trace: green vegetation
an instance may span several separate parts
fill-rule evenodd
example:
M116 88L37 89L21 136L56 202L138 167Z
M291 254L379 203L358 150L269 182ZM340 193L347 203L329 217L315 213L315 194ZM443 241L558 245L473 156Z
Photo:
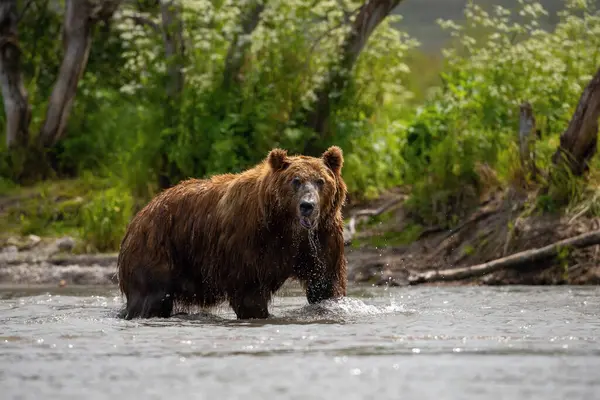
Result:
M366 245L370 247L381 248L389 246L399 246L409 244L417 239L423 230L422 226L410 223L399 231L393 228L392 228L381 233L373 233L368 235L363 239L358 238L357 240L353 240L351 244L353 248L359 248Z
M149 23L139 25L123 11L109 23L95 26L91 54L79 86L64 137L52 151L52 177L31 187L17 184L26 167L24 156L0 146L0 215L5 233L72 234L83 237L91 250L115 250L133 213L160 189L162 181L173 183L188 177L240 171L260 161L275 145L302 154L313 139L312 155L334 142L345 151L344 175L353 199L368 199L390 187L405 185L412 189L407 207L415 223L402 232L391 232L374 239L373 246L413 241L424 225L450 226L475 204L488 183L480 171L489 170L498 184L509 185L521 176L517 146L519 103L531 102L542 137L536 144L538 168L548 170L561 132L566 128L582 91L600 64L600 12L591 1L569 1L554 30L545 32L536 21L546 12L538 2L523 1L521 9L511 12L498 6L487 12L469 2L463 23L440 21L455 40L443 51L444 60L419 53L418 42L393 27L399 16L388 16L375 30L353 67L347 85L334 98L325 134L317 135L301 123L304 113L338 61L336 55L348 30L345 20L361 1L267 1L246 48L241 46L240 67L234 77L227 74L230 46L240 41L239 22L250 6L229 1L185 1L181 17L186 51L171 59L165 58L159 11L149 6L142 13ZM34 136L43 120L62 55L60 36L62 16L37 2L19 23L24 79L32 108L31 132ZM566 205L577 211L600 212L595 177L600 166L595 160L590 179L566 177L562 186L539 197L538 209L552 211ZM184 85L173 90L173 65L183 71ZM6 125L2 113L0 126Z
M465 12L466 20L462 26L449 21L442 23L456 39L456 46L444 51L445 65L442 72L443 84L418 111L408 128L408 144L405 148L405 182L414 184L411 208L425 222L443 224L449 222L464 209L465 204L475 201L482 188L482 183L478 168L482 164L492 168L500 182L508 184L520 174L517 142L519 104L526 100L532 104L542 139L536 145L538 168L546 170L550 167L551 155L557 149L559 136L568 124L582 91L600 64L600 14L584 2L569 2L566 11L559 14L560 19L554 31L548 32L539 29L536 21L545 11L538 3L526 2L519 14L524 21L518 23L510 22L508 11L498 7L490 14L473 4L468 5Z

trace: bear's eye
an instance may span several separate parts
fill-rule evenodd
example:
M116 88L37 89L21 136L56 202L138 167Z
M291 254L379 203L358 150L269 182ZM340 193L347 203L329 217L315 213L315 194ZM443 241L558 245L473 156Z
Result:
M316 180L316 183L319 188L322 188L324 186L325 182L326 181L322 178L320 178Z
M298 188L300 186L301 182L300 178L298 177L296 177L292 179L292 185L295 187L293 188Z

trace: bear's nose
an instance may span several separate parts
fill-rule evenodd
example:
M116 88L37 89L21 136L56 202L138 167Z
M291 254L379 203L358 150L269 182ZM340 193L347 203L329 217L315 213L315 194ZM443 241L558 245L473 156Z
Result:
M311 215L313 211L315 206L313 202L306 201L302 201L299 206L302 216L309 216Z

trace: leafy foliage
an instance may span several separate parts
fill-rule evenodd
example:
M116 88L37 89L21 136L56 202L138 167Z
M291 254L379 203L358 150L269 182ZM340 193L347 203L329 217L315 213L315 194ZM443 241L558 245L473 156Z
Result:
M130 220L133 207L133 200L130 194L122 188L111 188L94 196L85 206L81 216L82 236L93 248L93 250L104 251L117 249L125 232L125 228Z
M158 176L166 176L173 183L185 178L240 171L263 159L272 147L279 146L299 154L313 133L294 123L300 110L313 102L317 91L337 64L343 39L362 1L354 0L272 0L265 2L258 26L246 36L239 21L259 1L209 0L182 1L184 52L181 58L166 59L160 9L148 5L135 10L124 4L110 23L97 25L86 72L80 81L65 140L56 149L61 177L79 177L87 171L115 182L112 189L95 194L77 219L82 234L98 250L114 249L133 210L158 191ZM335 143L345 149L344 173L352 198L370 198L389 186L407 184L413 188L409 205L418 225L450 225L476 200L486 184L479 171L490 168L506 184L517 171L516 143L519 105L524 100L531 102L543 137L536 147L540 167L546 167L584 86L600 63L600 13L592 1L569 1L552 32L541 29L539 21L548 14L537 1L521 1L517 15L497 5L489 12L470 2L465 9L465 22L440 21L440 25L452 33L453 43L444 50L444 65L419 54L419 43L397 28L400 16L388 17L374 32L350 73L351 79L342 92L331 94L338 99L330 117L328 133L321 140L321 147ZM35 0L20 25L19 37L23 51L23 71L33 110L32 133L40 126L62 53L60 40L61 16L42 0ZM237 42L242 62L234 77L225 76L230 47ZM168 92L171 66L179 66L186 80L181 93ZM441 67L439 85L430 92L423 91L424 80L433 82L436 70ZM0 179L0 190L8 191L12 184L6 179ZM0 173L10 166L0 157ZM234 85L224 84L231 77ZM548 209L552 201L544 199Z
M577 103L582 90L600 64L600 14L591 1L568 1L565 11L559 13L559 20L555 29L550 32L540 29L538 19L547 14L539 2L522 1L518 16L522 20L515 22L509 10L496 6L492 14L470 2L465 9L465 22L461 25L451 21L440 21L441 25L450 31L455 41L453 46L444 50L445 62L442 74L443 84L423 106L417 109L414 119L405 131L404 176L406 182L414 185L412 204L414 213L427 223L444 224L456 219L463 207L475 198L481 189L477 166L483 164L492 167L505 182L509 181L518 161L516 145L520 102L527 100L532 104L543 140L536 145L541 168L548 167L550 155L557 147L559 134L565 129Z

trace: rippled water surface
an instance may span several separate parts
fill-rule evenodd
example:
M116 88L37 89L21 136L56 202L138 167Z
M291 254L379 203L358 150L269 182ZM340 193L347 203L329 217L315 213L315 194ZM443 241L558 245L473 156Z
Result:
M344 301L309 307L301 292L290 288L276 297L271 307L272 319L259 322L238 322L227 307L210 312L162 320L126 321L115 318L122 301L114 287L106 288L1 288L0 293L0 389L1 399L101 399L108 398L139 399L461 399L591 399L600 397L600 287L426 288L353 288Z

